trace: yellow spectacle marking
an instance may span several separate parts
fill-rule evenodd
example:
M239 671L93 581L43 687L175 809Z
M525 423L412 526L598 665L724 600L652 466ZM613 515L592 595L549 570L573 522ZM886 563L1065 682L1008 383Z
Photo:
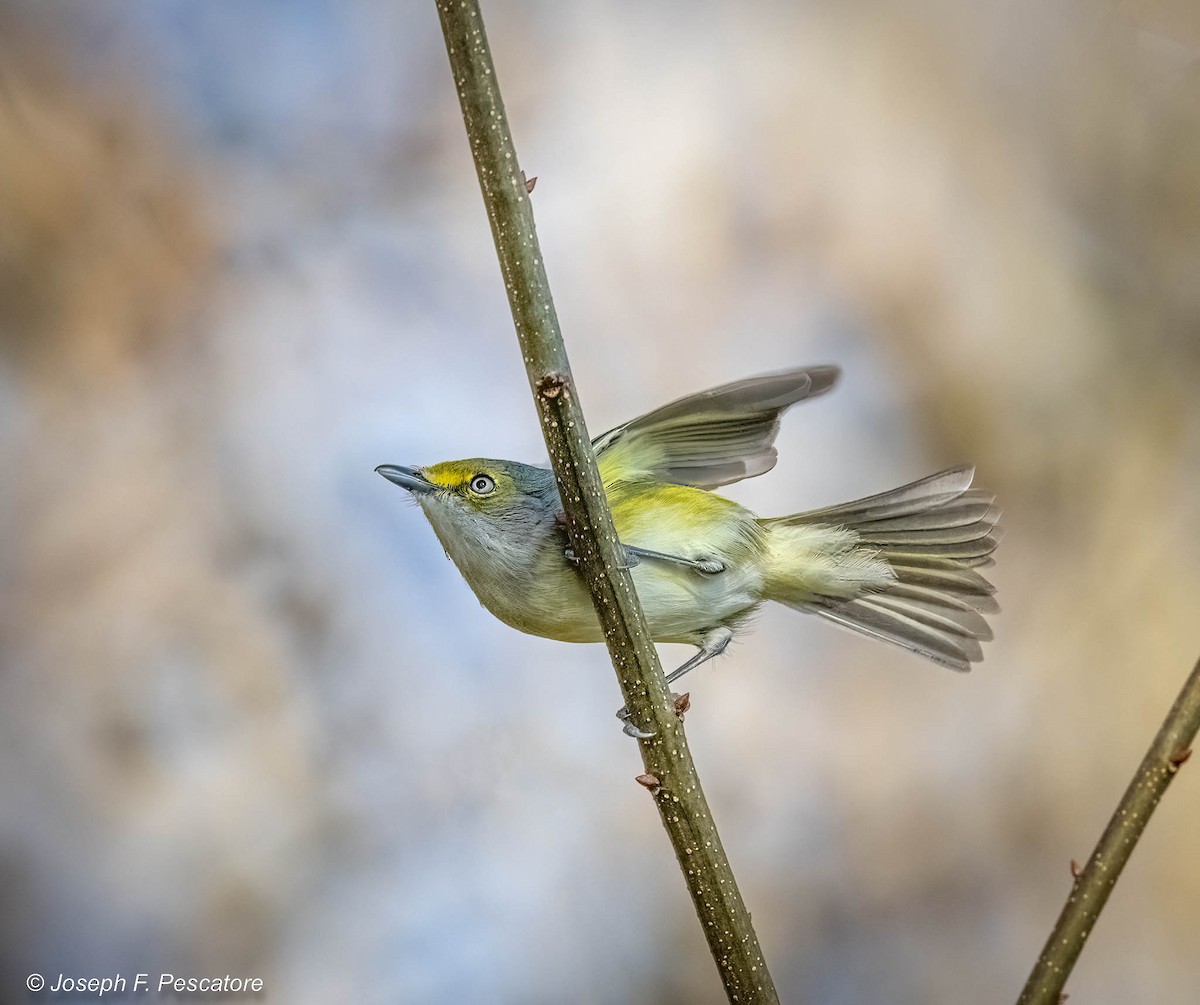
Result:
M468 483L480 470L476 464L470 461L448 461L435 464L424 469L425 477L434 484L444 488L452 489Z

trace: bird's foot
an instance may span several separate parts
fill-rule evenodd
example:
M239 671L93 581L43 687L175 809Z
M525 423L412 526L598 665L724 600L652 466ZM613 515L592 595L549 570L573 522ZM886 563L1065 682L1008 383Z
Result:
M646 732L639 729L633 721L632 714L627 706L623 706L616 712L616 717L622 721L623 725L623 732L627 735L639 739L649 739L657 735L655 731Z
M637 739L649 739L657 735L655 731L647 732L640 730L632 720L632 714L626 705L617 711L616 715L623 723L623 733ZM690 709L690 692L679 694L672 692L671 696L676 716L682 721L685 713Z

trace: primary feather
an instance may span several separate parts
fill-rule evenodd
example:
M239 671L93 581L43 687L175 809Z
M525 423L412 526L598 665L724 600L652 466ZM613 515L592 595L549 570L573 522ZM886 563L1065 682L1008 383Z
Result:
M765 473L773 467L778 456L774 447L782 412L792 405L830 390L841 372L836 366L814 366L750 378L681 398L598 436L593 444L604 483L635 480L660 481L710 489Z

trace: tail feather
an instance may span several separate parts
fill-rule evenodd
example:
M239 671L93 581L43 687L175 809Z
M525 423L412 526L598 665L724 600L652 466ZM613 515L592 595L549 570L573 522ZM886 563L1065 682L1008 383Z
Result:
M913 623L902 616L877 610L866 605L859 599L831 607L817 607L812 610L827 620L867 636L886 642L922 656L940 665L962 672L969 671L970 662L982 659L982 650L976 640L965 640L953 635Z
M961 611L974 611L984 614L998 613L999 605L992 593L975 593L960 591L952 593L923 585L901 571L900 576L888 589L888 595L931 603Z
M998 612L994 587L976 569L993 564L991 554L1000 539L997 524L1000 514L991 494L970 488L974 468L958 466L885 493L835 506L762 522L779 550L767 596L865 635L897 646L963 672L983 657L980 643L993 637L984 615ZM812 550L817 540L829 542L819 555ZM812 573L814 562L822 575Z
M964 558L960 560L959 564L966 568L976 569L977 568L987 568L995 565L995 560L991 553L974 557ZM995 539L998 541L1000 536L998 531Z
M922 572L944 571L971 572L976 569L991 567L996 563L991 554L968 559L949 559L913 554L893 555L897 567L901 566ZM992 585L978 573L973 574L990 587Z
M917 600L913 598L897 595L893 590L868 596L865 600L872 607L903 615L921 624L957 635L982 641L987 641L993 638L992 630L981 613L969 608L965 610L940 601Z
M998 537L990 528L981 536L970 540L947 543L939 543L936 532L932 532L926 543L917 544L910 538L900 542L892 542L866 532L860 534L860 543L867 545L878 545L885 555L901 561L906 557L930 557L947 559L968 560L987 558L998 544ZM853 524L850 529L856 529Z
M944 510L936 509L894 520L873 521L854 525L862 542L887 545L900 545L909 544L920 547L936 544L962 543L983 540L993 532L999 511L994 505L982 503L968 506L960 506L956 503Z
M874 533L879 532L895 533L902 532L938 531L975 525L989 516L994 508L994 497L989 493L972 490L948 501L938 508L895 517L874 519L862 524Z
M959 466L935 474L898 488L849 502L779 519L786 521L829 523L860 523L924 512L934 507L943 506L959 498L969 490L974 474L973 466Z

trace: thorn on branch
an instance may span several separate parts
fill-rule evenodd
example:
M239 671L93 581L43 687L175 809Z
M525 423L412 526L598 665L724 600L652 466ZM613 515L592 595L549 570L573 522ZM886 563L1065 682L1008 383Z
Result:
M555 399L566 390L568 383L568 377L561 373L553 372L545 375L536 382L536 389L542 396L548 399Z
M1188 747L1184 747L1179 749L1168 758L1168 771L1172 774L1176 773L1182 765L1188 761L1192 754L1192 748Z
M1083 866L1076 860L1072 858L1069 865L1071 874L1075 880L1079 879L1083 870Z
M683 720L684 715L690 708L690 692L684 692L686 693L673 695L674 711L679 720Z
M656 795L660 792L662 787L659 779L655 776L649 773L645 773L640 775L636 776L635 780L649 791L652 796Z
M522 170L522 178L527 194L531 194L535 188L538 178L535 176L527 178Z

